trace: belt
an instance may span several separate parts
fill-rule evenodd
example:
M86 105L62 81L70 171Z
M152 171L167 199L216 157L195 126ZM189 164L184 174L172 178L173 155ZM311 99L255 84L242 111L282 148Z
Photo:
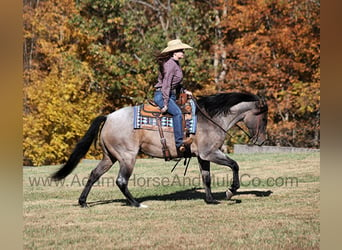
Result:
M176 96L177 94L177 90L175 89L171 89L170 91L170 95L171 94ZM161 88L158 88L154 90L157 92L161 92Z
M178 86L177 85L172 87L171 86L171 90L176 90ZM162 87L158 87L154 89L157 91L161 91Z

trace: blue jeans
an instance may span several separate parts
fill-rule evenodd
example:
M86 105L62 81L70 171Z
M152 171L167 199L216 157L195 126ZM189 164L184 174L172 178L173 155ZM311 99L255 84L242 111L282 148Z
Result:
M173 94L171 94L168 105L168 109L167 112L172 115L173 123L174 134L176 147L180 147L183 142L183 138L182 117L182 113L180 109L176 103L176 96ZM155 91L154 96L154 100L157 105L161 108L164 106L164 103L161 91Z

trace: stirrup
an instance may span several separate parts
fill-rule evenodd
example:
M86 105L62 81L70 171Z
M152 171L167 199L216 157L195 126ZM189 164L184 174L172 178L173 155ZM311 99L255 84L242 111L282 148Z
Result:
M186 145L182 144L181 146L177 147L177 154L179 158L189 158L191 157L191 153L190 144Z
M179 153L184 153L186 149L185 145L183 143L182 145L178 147L177 151L181 152Z

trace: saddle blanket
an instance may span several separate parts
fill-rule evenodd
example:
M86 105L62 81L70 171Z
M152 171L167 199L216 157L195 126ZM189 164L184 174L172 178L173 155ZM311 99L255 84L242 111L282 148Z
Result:
M133 125L134 129L139 129L158 130L157 121L155 117L142 116L141 112L144 104L138 106L134 106L134 123ZM185 116L186 126L189 132L189 133L194 134L196 133L197 121L196 111L196 107L193 101L194 100L190 100L190 104L192 108L191 114L186 114ZM164 132L173 132L173 124L172 117L161 116L161 124Z

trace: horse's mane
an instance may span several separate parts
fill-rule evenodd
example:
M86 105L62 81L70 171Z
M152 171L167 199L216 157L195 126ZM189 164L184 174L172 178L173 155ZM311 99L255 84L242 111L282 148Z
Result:
M258 101L260 100L256 95L249 93L231 92L233 93L221 93L208 96L203 96L198 99L197 102L200 107L205 109L206 112L212 117L213 117L220 114L225 114L229 113L231 107L241 102L249 102Z

